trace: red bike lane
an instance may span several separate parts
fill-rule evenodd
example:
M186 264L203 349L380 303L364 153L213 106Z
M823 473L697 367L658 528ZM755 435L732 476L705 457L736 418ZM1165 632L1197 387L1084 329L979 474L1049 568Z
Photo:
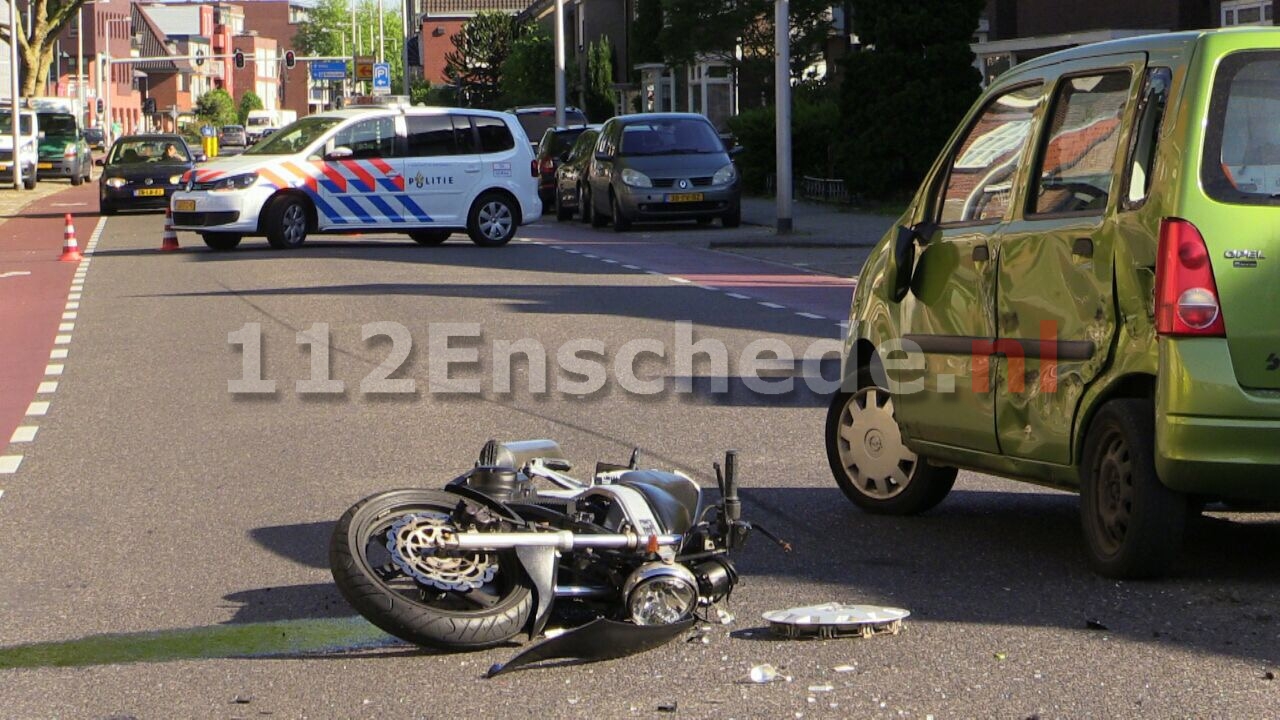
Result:
M70 188L31 201L15 216L0 222L0 454L4 453L16 428L23 424L28 408L45 376L73 276L80 263L60 261L65 229L64 217L69 211L73 217L79 246L83 250L98 219L96 203L96 183Z

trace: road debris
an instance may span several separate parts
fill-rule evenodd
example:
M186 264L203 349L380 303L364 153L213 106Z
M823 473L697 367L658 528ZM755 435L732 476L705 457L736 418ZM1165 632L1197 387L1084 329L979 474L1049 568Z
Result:
M766 663L758 665L752 667L749 674L750 682L758 684L765 684L777 681L792 682L791 676L782 675L777 668L770 664Z
M903 626L903 619L909 616L910 612L904 609L891 607L834 603L799 607L784 610L765 612L762 617L770 623L775 634L792 639L811 637L826 639L849 637L870 637L880 634L898 634Z
M1003 652L995 652L993 655L997 661L1003 661L1007 659L1007 654Z
M678 711L678 701L672 701L668 703L659 704L656 709L660 712L668 712L673 713Z
M856 665L850 665L846 664L844 665L840 665L833 667L833 671L839 673L844 673L856 671Z
M1086 622L1086 628L1092 630L1106 631L1110 629L1106 625L1099 621L1094 619L1088 619Z

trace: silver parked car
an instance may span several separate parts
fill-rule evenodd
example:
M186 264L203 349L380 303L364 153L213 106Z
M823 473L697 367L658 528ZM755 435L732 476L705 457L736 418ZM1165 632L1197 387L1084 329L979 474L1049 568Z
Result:
M601 130L587 174L586 193L581 199L583 210L594 226L602 227L610 217L615 231L627 230L633 221L687 219L705 223L719 218L725 228L738 227L741 215L739 175L730 157L741 149L728 151L712 124L703 115L679 113L651 113L621 116L608 120Z

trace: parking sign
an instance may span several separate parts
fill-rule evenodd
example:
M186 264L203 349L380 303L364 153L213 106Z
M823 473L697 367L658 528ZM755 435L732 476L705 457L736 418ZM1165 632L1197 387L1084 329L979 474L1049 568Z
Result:
M383 95L390 94L391 86L390 63L375 63L373 73L372 84L373 94L378 95Z

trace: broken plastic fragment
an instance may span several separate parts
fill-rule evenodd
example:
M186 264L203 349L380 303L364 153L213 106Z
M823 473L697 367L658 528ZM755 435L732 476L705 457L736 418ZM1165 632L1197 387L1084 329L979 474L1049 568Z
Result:
M1003 661L1007 658L1007 654L1003 652L994 652L994 658L999 661Z
M717 607L716 610L718 619L721 624L726 625L733 623L735 619L734 615L723 608Z
M779 676L776 668L769 664L760 664L752 667L750 671L750 678L752 683L767 683L775 681Z
M835 688L829 684L824 684L822 685L812 685L808 687L809 692L819 693L832 691Z
M834 672L843 673L851 672L856 670L856 666L852 665L838 665L833 668Z

